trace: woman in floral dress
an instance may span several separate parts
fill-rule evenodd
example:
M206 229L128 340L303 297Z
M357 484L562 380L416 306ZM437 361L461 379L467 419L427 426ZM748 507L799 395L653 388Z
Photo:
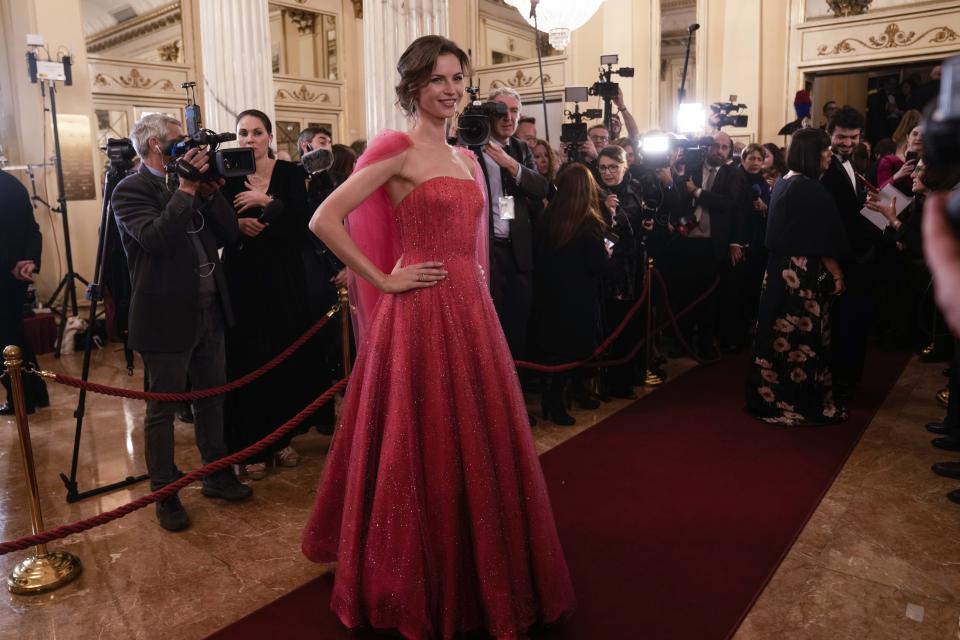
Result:
M771 199L766 240L769 254L758 313L758 323L754 343L754 358L747 381L746 400L748 413L765 422L793 426L824 424L842 421L847 413L835 403L828 359L830 348L830 308L833 299L844 292L843 276L836 259L848 250L848 241L833 199L819 181L832 156L829 138L821 129L804 129L793 136L788 155L789 172L777 182Z

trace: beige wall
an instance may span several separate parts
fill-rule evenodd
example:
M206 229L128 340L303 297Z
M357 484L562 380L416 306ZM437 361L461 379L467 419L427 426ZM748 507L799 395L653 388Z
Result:
M57 107L60 114L82 114L90 119L90 159L94 166L97 194L102 191L99 153L95 148L95 124L79 0L12 0L2 3L4 32L2 68L11 82L0 98L0 120L5 124L1 130L10 164L38 163L53 154L53 139L49 115L42 113L39 87L29 83L24 56L26 51L25 33L41 33L52 53L64 46L73 56L73 85L69 87L57 82ZM93 276L100 214L100 200L68 201L68 211L75 272L88 279ZM66 267L60 214L48 214L44 207L38 206L36 216L44 237L42 268L36 284L44 299L51 294L58 283ZM54 205L57 195L55 172L50 166L46 172L46 199ZM44 128L46 132L47 147L44 152L42 142ZM82 285L78 289L78 299L83 299ZM15 128L7 126L12 119Z

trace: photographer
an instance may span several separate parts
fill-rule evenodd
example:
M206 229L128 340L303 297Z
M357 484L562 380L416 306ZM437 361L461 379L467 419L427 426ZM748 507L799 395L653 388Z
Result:
M491 140L483 147L471 148L478 158L485 177L491 228L490 257L490 283L491 295L510 349L514 358L523 358L526 350L527 331L532 300L533 239L532 226L548 192L548 181L537 171L529 146L514 137L521 108L521 98L513 89L502 87L491 92L487 100L504 104L506 108L506 115L491 119Z
M239 230L236 217L219 190L224 183L181 178L177 186L166 179L165 168L172 144L185 137L179 120L157 113L146 115L136 122L130 137L142 162L138 171L122 180L112 195L112 206L121 234L131 276L132 292L129 315L129 347L140 352L145 364L146 387L149 391L184 392L188 372L193 386L201 390L225 384L224 326L232 324L233 318L227 286L217 249L236 240ZM144 421L145 457L153 491L181 477L174 459L173 421L178 402L148 401ZM204 464L226 456L222 396L194 401L196 442ZM203 479L202 495L234 501L249 498L253 492L227 468ZM176 494L156 503L156 513L161 526L174 532L189 527L189 518ZM207 153L193 147L179 160L203 174L209 169Z
M653 227L653 219L644 221L640 185L629 176L625 153L621 147L610 145L600 151L597 168L601 178L600 211L610 231L606 240L612 244L611 263L603 277L603 334L608 335L621 323L636 300L642 234ZM607 368L604 383L608 395L618 398L634 399L634 362ZM607 353L612 360L625 356L640 337L639 315L637 314Z
M677 308L683 308L709 287L717 276L726 277L743 258L743 240L738 237L743 228L743 219L750 206L748 190L741 171L728 163L733 145L730 135L718 131L709 145L703 166L687 166L684 178L684 186L688 196L688 207L691 212L686 236L676 244L677 260L684 265L683 278L691 286L675 304ZM698 329L698 355L705 360L718 357L716 342L718 296L715 290L689 316L685 324L688 335L695 324ZM732 292L727 280L721 283L721 296L726 307ZM731 311L724 309L725 323Z

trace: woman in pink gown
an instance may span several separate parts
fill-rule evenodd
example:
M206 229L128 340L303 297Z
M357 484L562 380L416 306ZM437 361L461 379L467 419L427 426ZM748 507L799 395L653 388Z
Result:
M409 134L386 132L371 143L353 175L317 211L310 227L357 276L351 299L358 309L359 352L303 542L303 551L312 561L337 563L331 608L346 626L394 629L410 639L449 638L461 632L484 630L499 638L522 638L533 623L557 621L573 611L574 596L515 370L485 282L487 211L479 166L471 152L446 145L444 119L453 116L462 96L467 57L451 40L427 35L414 42L399 60L398 102L416 121Z

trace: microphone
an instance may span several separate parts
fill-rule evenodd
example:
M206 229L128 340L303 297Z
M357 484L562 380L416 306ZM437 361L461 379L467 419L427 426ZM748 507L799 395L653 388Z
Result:
M284 210L284 202L278 199L273 199L264 207L263 211L258 218L258 222L262 224L269 224L275 221Z
M692 34L692 33L700 29L700 24L696 23L694 23L688 26L688 33Z
M536 8L539 2L539 0L531 0L531 4L529 17L532 19L536 17Z

